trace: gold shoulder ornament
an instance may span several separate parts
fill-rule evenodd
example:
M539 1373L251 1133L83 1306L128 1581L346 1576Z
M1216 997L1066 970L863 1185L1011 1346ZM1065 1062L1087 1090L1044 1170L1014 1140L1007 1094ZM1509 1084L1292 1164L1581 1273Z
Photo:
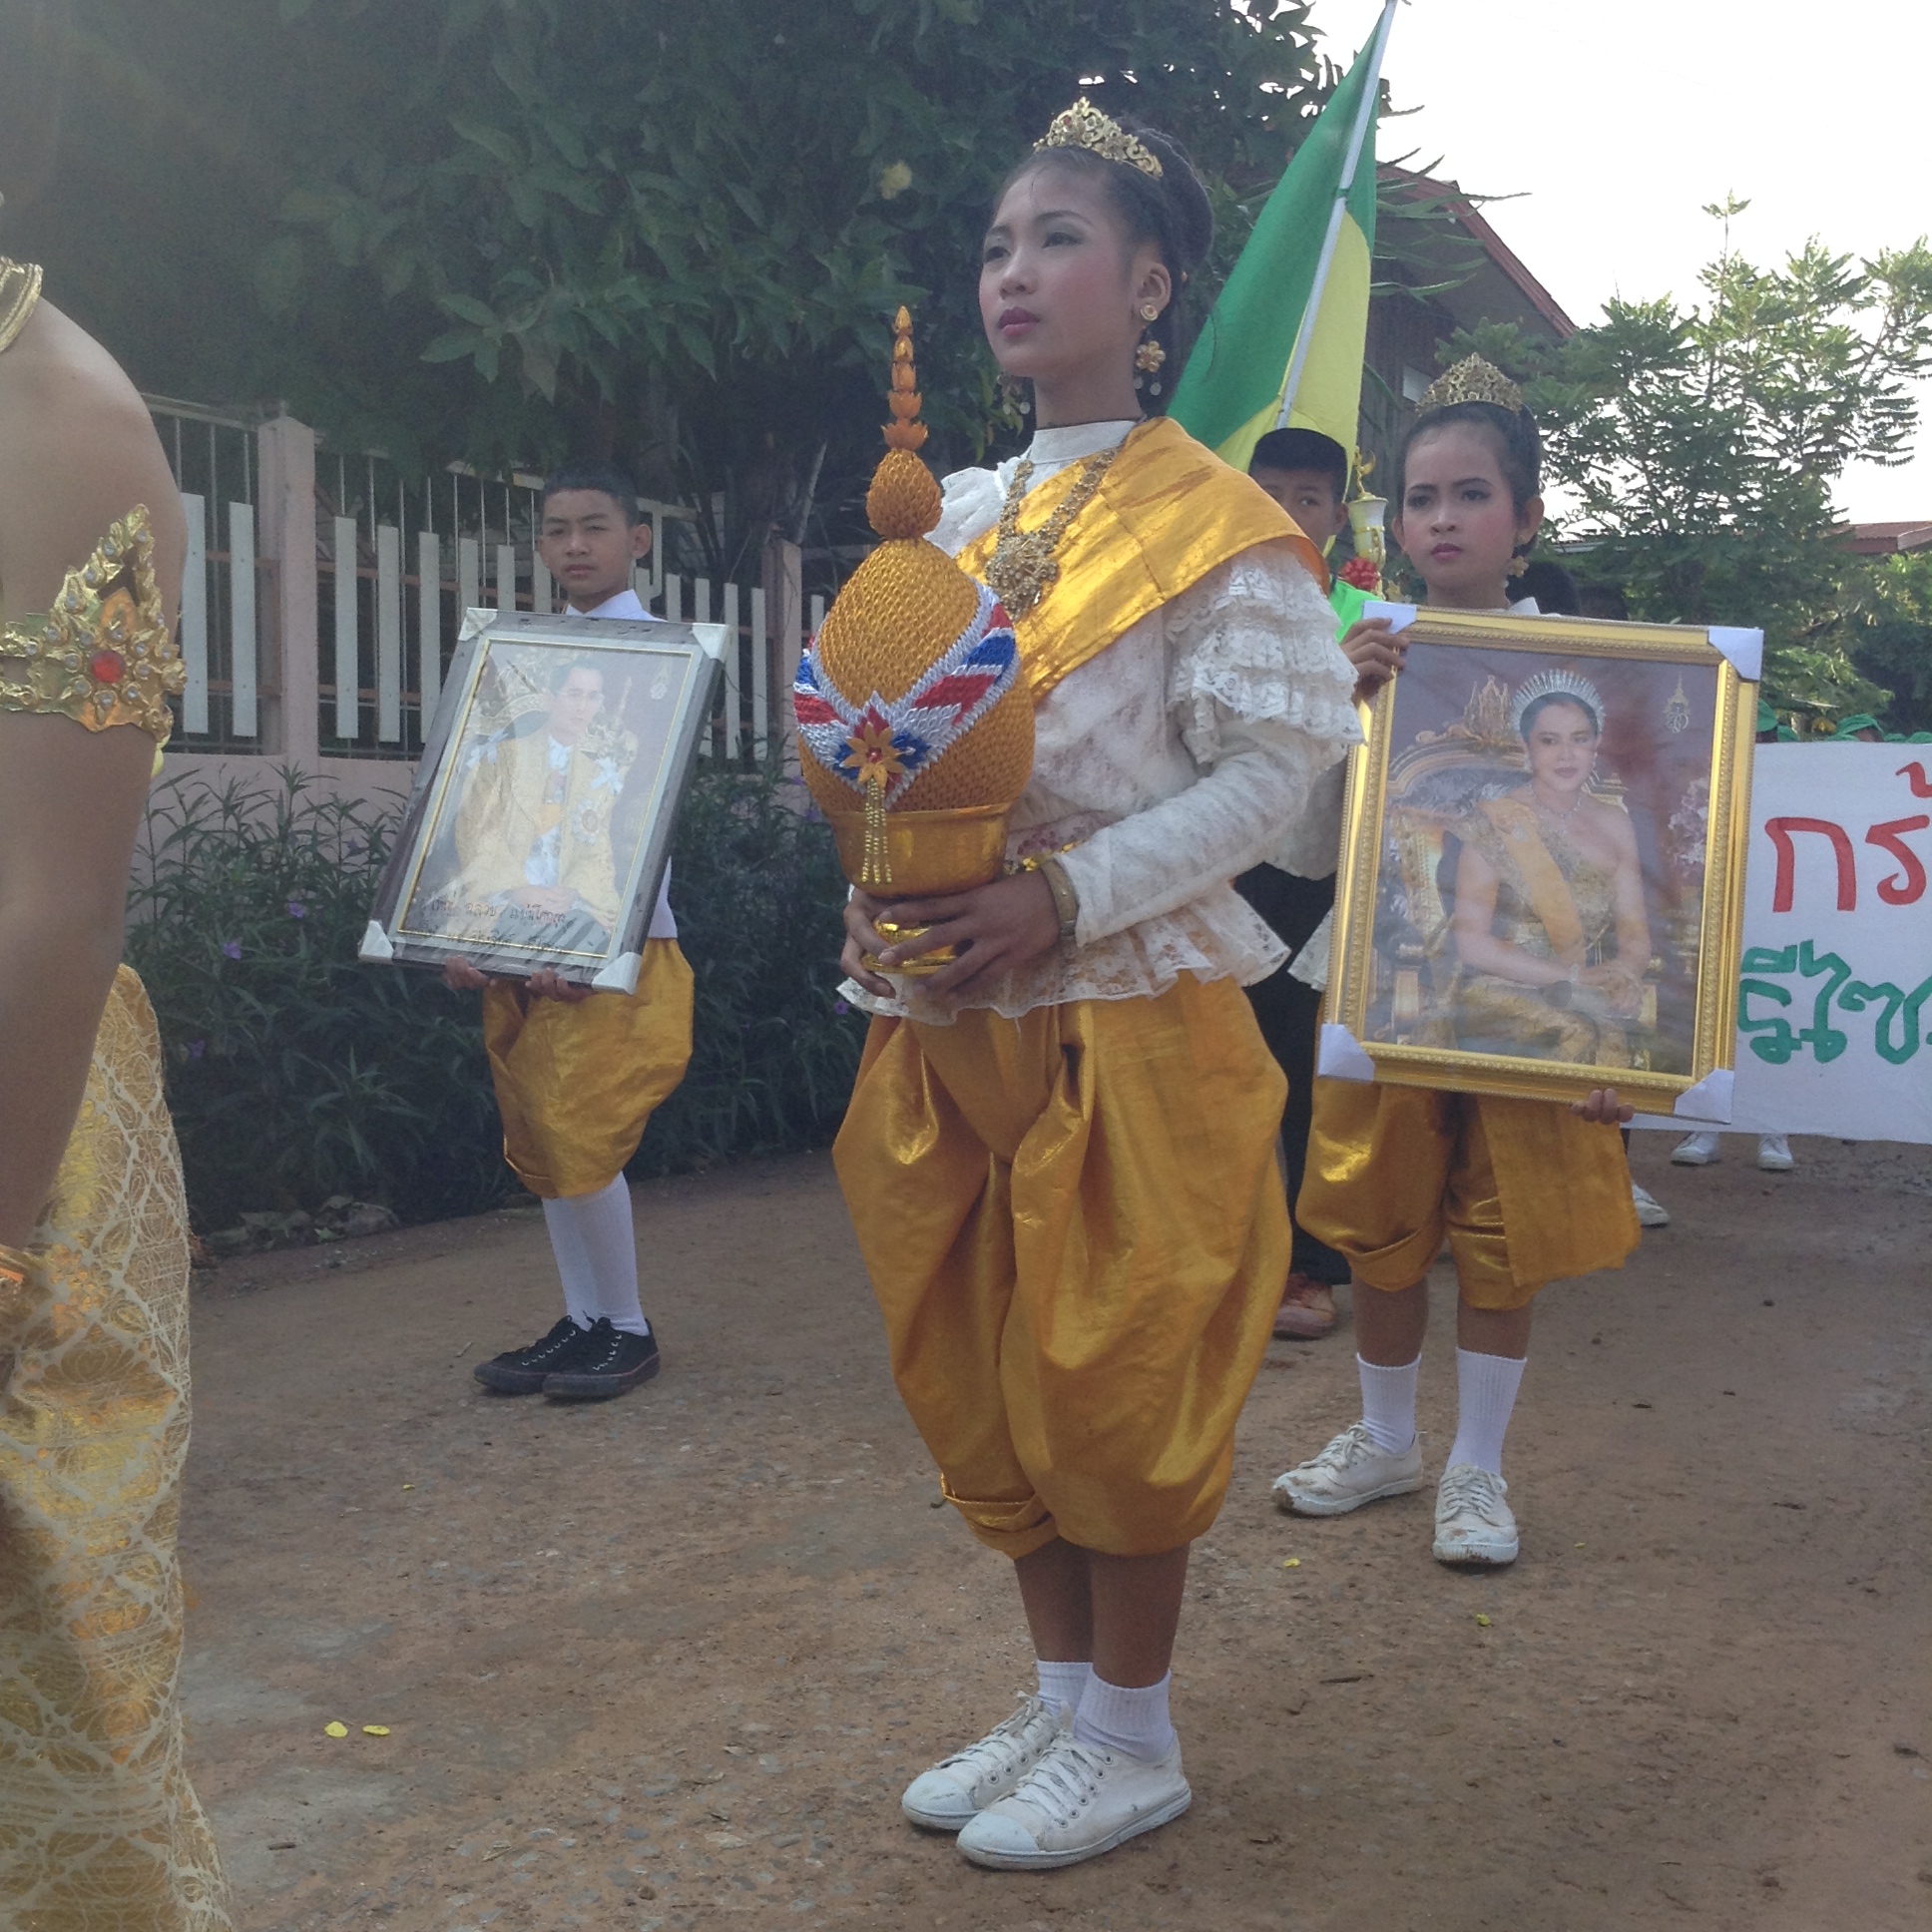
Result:
M43 272L38 264L16 262L0 254L0 352L4 352L18 336L35 309L41 293Z
M1512 414L1521 413L1525 407L1523 392L1519 386L1481 356L1471 355L1458 362L1435 381L1425 392L1419 406L1419 415L1463 403L1480 402L1501 408Z
M182 691L187 676L166 617L154 566L152 526L147 506L138 506L114 525L86 564L69 572L48 617L0 625L0 711L66 715L93 731L130 724L165 741L174 724L167 697Z

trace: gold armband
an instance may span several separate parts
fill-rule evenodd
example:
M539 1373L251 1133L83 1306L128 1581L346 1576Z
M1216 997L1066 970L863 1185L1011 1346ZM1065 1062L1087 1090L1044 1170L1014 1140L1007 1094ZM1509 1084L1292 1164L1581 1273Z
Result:
M22 1250L0 1243L0 1324L10 1323L24 1313L28 1286L35 1269L34 1258Z
M47 618L0 625L0 710L69 716L93 731L130 724L165 741L174 724L167 697L182 690L187 674L166 619L153 561L154 541L147 507L139 506L115 524L85 566L70 571Z

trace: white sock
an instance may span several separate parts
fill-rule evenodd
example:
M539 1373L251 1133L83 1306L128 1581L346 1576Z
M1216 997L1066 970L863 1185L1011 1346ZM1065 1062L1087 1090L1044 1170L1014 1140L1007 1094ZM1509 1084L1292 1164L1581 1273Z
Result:
M1468 1463L1501 1477L1503 1444L1526 1363L1522 1360L1457 1349L1459 1412L1458 1432L1444 1467Z
M546 1199L543 1204L546 1222L564 1292L567 1314L581 1328L588 1329L597 1317L597 1293L577 1219L570 1210L575 1204L565 1199Z
M1078 1741L1151 1761L1160 1760L1173 1746L1177 1737L1169 1715L1170 1673L1152 1687L1136 1688L1114 1686L1095 1673L1090 1679L1074 1717L1073 1730Z
M1364 1425L1372 1441L1386 1453L1401 1454L1415 1442L1416 1403L1420 1355L1409 1364L1392 1367L1370 1364L1357 1355L1357 1363L1362 1397Z
M1056 1705L1069 1715L1078 1710L1094 1671L1090 1663L1036 1659L1040 1697L1051 1706Z
M645 1336L651 1332L640 1303L634 1214L628 1186L621 1173L608 1187L594 1194L545 1202L546 1216L572 1316L587 1327L599 1317L608 1317L617 1330ZM580 1256L583 1288L574 1288L569 1265ZM579 1294L589 1313L579 1315ZM570 1234L560 1238L560 1227L569 1227Z

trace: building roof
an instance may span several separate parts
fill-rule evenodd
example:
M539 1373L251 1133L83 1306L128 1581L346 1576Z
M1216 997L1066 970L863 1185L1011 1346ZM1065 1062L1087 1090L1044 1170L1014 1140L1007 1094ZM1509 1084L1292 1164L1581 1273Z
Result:
M1445 231L1423 241L1408 252L1424 281L1452 281L1455 285L1432 291L1432 298L1462 327L1474 327L1482 322L1514 322L1527 332L1563 340L1576 332L1577 325L1500 238L1456 182L1432 178L1388 163L1377 168L1381 182L1418 203L1438 202L1465 239L1482 249L1482 257L1470 273L1466 246Z
M1875 556L1909 553L1932 548L1932 518L1904 521L1852 523L1838 527L1838 533L1845 547L1857 554Z

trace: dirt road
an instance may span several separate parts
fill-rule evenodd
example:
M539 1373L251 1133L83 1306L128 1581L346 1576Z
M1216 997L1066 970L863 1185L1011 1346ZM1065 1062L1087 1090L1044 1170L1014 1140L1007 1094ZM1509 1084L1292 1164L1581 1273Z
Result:
M1639 1137L1637 1168L1678 1217L1627 1267L1547 1294L1509 1452L1525 1554L1511 1573L1469 1579L1432 1563L1429 1492L1324 1524L1276 1515L1267 1483L1356 1413L1349 1343L1276 1345L1245 1412L1233 1493L1192 1576L1175 1703L1197 1801L1190 1816L1097 1864L1039 1878L981 1873L898 1819L905 1778L1002 1714L1031 1672L1007 1574L952 1518L885 1375L878 1326L826 1160L813 1157L638 1191L648 1303L667 1343L664 1378L624 1401L576 1410L486 1395L467 1374L475 1359L547 1327L556 1310L543 1224L534 1209L226 1266L197 1290L197 1435L183 1545L195 1600L188 1685L194 1760L235 1880L243 1932L382 1922L411 1932L578 1927L1182 1928L1589 1932L1696 1924L1745 1932L1921 1932L1932 1919L1932 1673L1928 1673L1927 1397L1932 1351L1932 1151L1799 1142L1795 1175L1759 1176L1740 1138L1712 1171L1669 1170L1666 1137ZM1454 1428L1446 1276L1422 1384L1432 1474Z

